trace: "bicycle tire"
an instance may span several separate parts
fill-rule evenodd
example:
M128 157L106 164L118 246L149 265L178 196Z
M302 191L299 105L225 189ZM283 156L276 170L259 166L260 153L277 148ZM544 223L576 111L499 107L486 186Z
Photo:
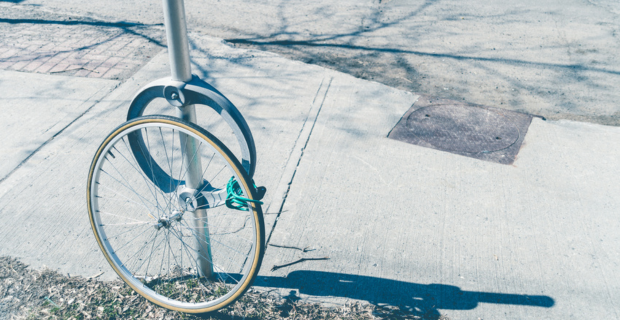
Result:
M138 293L153 303L172 310L190 313L205 313L221 309L238 299L251 285L259 270L264 252L265 231L261 205L255 201L256 192L247 173L226 146L200 126L167 116L143 116L124 123L111 132L98 148L91 165L87 185L88 212L94 235L105 257L120 278ZM129 135L141 133L147 142L149 159L158 163L177 184L166 193L144 175L132 148L128 145ZM197 157L210 159L201 177L205 183L201 190L187 189L183 162ZM246 200L247 211L237 211L215 198L225 190L226 181L237 180L240 194ZM183 135L189 141L200 142L192 157L182 151L184 147L177 146L181 153L175 154L175 140ZM212 266L213 273L205 275L204 261ZM191 245L183 239L194 239ZM152 140L161 135L159 142ZM204 217L197 213L205 211Z

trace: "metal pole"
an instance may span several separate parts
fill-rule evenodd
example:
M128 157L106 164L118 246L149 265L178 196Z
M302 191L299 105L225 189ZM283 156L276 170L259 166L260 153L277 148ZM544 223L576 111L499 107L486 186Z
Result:
M163 0L164 19L167 39L172 80L184 82L190 81L192 77L184 5L184 0ZM199 271L203 277L211 278L213 274L213 268L206 209L196 209L194 213L194 232L197 240L196 247L198 254L197 260ZM186 187L197 190L202 186L202 170L200 158L200 151L194 139L181 133L180 138L184 154L187 172L186 177ZM177 116L185 121L196 123L195 105L187 105L177 109Z
M192 77L186 23L185 19L184 0L163 0L163 4L164 18L166 33L170 63L172 80L184 82L190 81Z

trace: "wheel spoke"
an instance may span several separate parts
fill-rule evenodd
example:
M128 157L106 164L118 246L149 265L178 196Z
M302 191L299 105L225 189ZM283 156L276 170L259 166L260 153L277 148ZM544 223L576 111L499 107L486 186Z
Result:
M259 204L256 210L238 211L223 205L206 209L209 203L198 203L197 208L205 212L184 211L186 207L179 202L181 194L191 190L195 198L205 190L218 193L207 201L224 200L227 181L232 177L239 181L244 195L252 194L242 186L251 186L252 182L237 173L243 171L226 147L197 127L186 124L180 125L178 119L161 116L148 116L135 119L113 133L100 148L88 186L92 188L89 212L94 222L93 227L100 241L104 253L116 271L142 295L165 307L175 306L181 310L220 308L230 303L229 297L238 290L244 290L257 273L256 265L262 257L263 228ZM201 182L197 191L188 189L184 179ZM194 171L189 164L200 162L204 166ZM209 269L203 269L203 264L210 265L213 273L209 275Z

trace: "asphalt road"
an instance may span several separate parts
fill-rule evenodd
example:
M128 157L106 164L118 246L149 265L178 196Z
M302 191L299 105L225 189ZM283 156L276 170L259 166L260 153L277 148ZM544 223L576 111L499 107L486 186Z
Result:
M620 48L620 2L612 0L562 1L482 1L430 0L406 1L388 0L302 1L186 0L189 30L226 39L229 43L276 52L290 58L327 67L408 91L541 115L551 119L568 119L620 126L620 65L617 53ZM89 17L104 22L134 22L150 25L162 23L161 2L140 0L120 1L107 0L87 2L76 0L13 0L3 4L20 8L24 11L51 12L75 15L77 20Z

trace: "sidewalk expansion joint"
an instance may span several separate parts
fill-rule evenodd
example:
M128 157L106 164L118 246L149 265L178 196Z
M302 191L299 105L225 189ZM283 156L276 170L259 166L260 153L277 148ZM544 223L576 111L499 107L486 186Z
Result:
M278 220L281 214L297 170L300 164L316 123L325 101L333 79L331 76L328 81L322 80L313 100L311 109L309 111L300 131L299 135L291 152L286 166L284 172L276 189L275 196L273 200L265 212L267 214L277 214L267 238L266 245L268 245L272 234L275 229ZM316 103L317 98L322 95L322 98L319 104ZM272 212L272 206L274 210Z

